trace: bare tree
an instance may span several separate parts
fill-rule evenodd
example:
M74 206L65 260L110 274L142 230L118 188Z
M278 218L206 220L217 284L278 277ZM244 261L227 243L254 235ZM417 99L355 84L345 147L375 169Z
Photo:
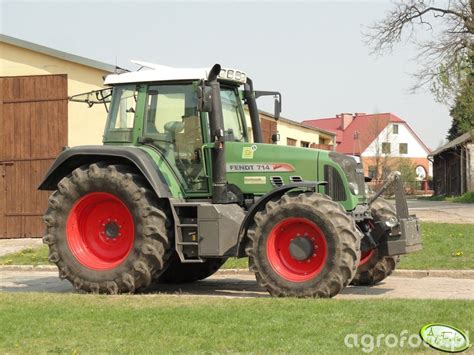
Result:
M429 87L440 102L450 103L463 81L473 75L474 61L474 0L451 0L447 1L427 0L409 0L403 1L395 0L392 8L381 21L372 24L366 34L367 42L371 48L373 53L381 53L390 52L396 44L406 40L412 42L417 45L419 51L415 59L421 64L421 69L414 75L416 79L412 92L422 87ZM430 31L431 39L421 40L417 38L417 29Z

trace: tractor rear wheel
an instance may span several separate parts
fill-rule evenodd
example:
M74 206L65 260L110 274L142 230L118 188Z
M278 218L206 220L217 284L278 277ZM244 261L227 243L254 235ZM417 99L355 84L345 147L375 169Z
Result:
M360 235L353 220L345 212L341 205L318 193L284 194L279 201L269 201L263 210L257 213L254 219L256 225L248 231L249 244L246 250L249 260L250 270L254 272L258 283L269 291L270 295L282 297L332 297L338 294L354 277L360 257Z
M42 241L49 246L49 260L58 266L60 278L69 280L77 289L94 293L108 293L113 294L133 291L149 286L153 276L161 271L169 254L168 249L170 232L166 227L168 218L163 207L142 176L133 173L128 166L99 163L75 169L72 174L59 181L58 189L49 197L49 207L43 218L47 228L47 232Z
M177 254L166 270L162 273L158 279L159 283L173 284L190 283L204 279L216 273L228 258L222 258L208 259L202 263L181 263Z
M381 256L376 248L362 253L361 260L356 275L350 284L360 286L369 286L377 284L392 274L398 264L400 257L398 256ZM385 233L383 229L385 225L385 222L392 218L397 218L396 212L390 203L384 199L378 198L371 206L371 210L375 225L375 232L380 234Z

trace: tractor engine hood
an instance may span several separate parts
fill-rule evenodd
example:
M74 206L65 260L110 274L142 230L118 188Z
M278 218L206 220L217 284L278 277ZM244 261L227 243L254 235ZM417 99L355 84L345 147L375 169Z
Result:
M243 193L256 194L264 194L284 184L303 181L318 181L318 162L319 150L270 144L254 143L226 142L225 147L226 175L228 183L237 185L241 189Z

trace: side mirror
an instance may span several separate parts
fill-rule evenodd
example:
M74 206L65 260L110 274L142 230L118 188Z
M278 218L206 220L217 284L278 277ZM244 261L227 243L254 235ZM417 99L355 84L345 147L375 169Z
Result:
M273 133L271 137L273 145L274 144L276 144L279 140L280 142L280 134L278 133Z
M197 91L197 107L198 111L203 112L211 112L212 110L212 90L210 86L206 86L202 85L204 86L198 86Z
M274 116L275 120L278 120L280 116L282 104L282 98L281 93L274 91L254 91L255 97L256 99L263 96L274 96Z
M281 102L279 97L277 96L275 96L274 103L274 116L275 120L278 120L280 118L281 108Z

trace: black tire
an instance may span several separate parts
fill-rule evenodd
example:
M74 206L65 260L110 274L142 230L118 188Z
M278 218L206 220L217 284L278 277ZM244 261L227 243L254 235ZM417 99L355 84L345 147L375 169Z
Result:
M381 256L377 250L374 250L374 252L370 258L362 265L358 267L357 273L351 283L352 285L359 286L371 286L381 282L393 273L400 259L400 256ZM386 221L393 217L397 218L396 212L390 203L384 199L378 198L371 206L371 211L375 224L375 233L383 234L385 232L382 229Z
M249 243L245 251L249 257L249 269L254 272L259 285L267 289L272 296L285 297L319 297L324 298L336 296L354 277L360 257L360 236L353 219L348 216L340 204L333 201L326 196L318 193L285 194L279 200L267 202L264 210L257 213L254 219L256 224L248 231ZM289 278L283 277L272 265L267 254L267 242L276 227L285 221L291 221L296 219L312 223L320 229L327 244L325 261L323 261L319 270L311 279L295 282Z
M168 218L165 212L165 208L150 189L142 176L133 172L130 167L122 165L108 165L104 163L98 163L78 168L59 182L58 189L49 197L49 207L43 219L47 227L47 232L42 241L49 246L49 261L57 265L60 278L69 280L76 289L94 293L105 293L114 294L126 292L132 293L149 286L153 277L161 271L169 254L169 238L173 233L167 229ZM66 230L69 216L76 202L85 196L90 196L95 193L104 193L112 195L120 200L131 215L134 231L134 240L129 242L130 246L128 253L118 265L108 269L92 269L78 259L74 254L69 244Z
M205 278L209 277L218 271L220 267L224 264L227 258L218 258L208 259L202 263L181 263L177 255L168 263L170 263L166 270L158 277L158 283L173 284L190 283L205 279Z

